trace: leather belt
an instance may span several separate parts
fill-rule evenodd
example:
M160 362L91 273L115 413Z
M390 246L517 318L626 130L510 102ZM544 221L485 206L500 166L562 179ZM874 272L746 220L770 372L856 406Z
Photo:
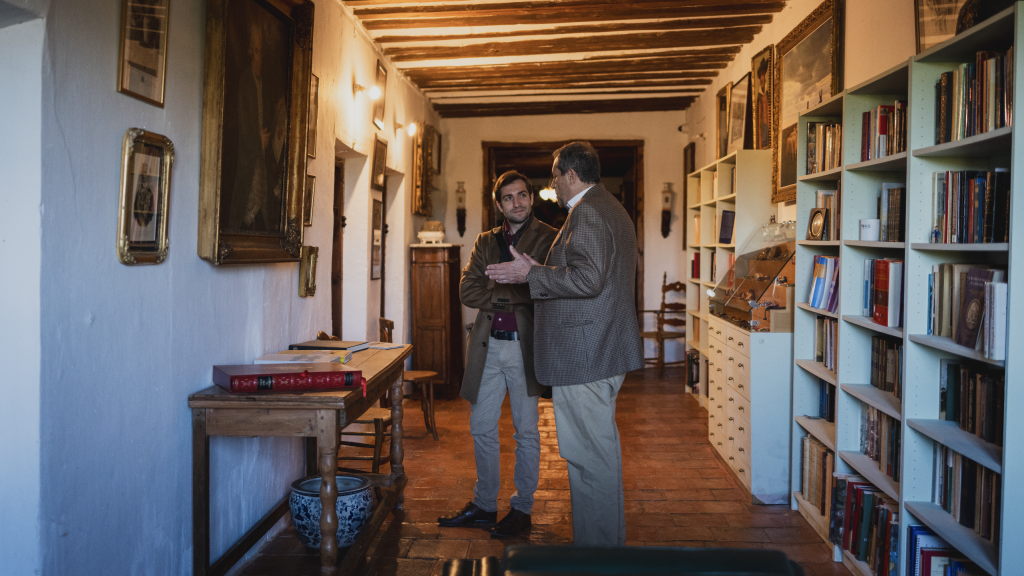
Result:
M492 329L490 332L490 336L495 339L500 340L512 341L516 341L520 340L519 333L515 331L511 331L495 330Z

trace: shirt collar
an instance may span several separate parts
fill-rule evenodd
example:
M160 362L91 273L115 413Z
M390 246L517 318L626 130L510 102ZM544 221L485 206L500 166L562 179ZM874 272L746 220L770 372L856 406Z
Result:
M588 191L593 188L593 184L576 195L566 203L569 210L573 208L585 194Z
M518 241L526 230L532 223L533 216L532 213L524 223L519 228L517 232L512 234L510 224L507 218L504 222L502 228L502 232L506 241L509 246L515 246L518 242Z

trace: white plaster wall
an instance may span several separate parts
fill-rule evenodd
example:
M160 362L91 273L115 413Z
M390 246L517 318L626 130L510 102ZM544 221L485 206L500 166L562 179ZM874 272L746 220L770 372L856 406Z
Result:
M41 154L41 209L19 205L17 215L20 227L41 226L41 255L36 256L38 295L39 370L42 567L47 574L192 574L191 418L186 396L209 385L212 364L244 363L330 328L330 265L334 152L339 141L365 153L373 147L368 105L353 97L352 81L370 84L377 56L338 0L317 1L312 69L321 78L317 154L308 161L307 172L316 176L313 225L304 229L305 243L321 247L315 298L297 297L297 263L216 267L197 257L199 161L206 3L199 0L176 0L170 15L166 105L161 109L115 92L121 0L54 0L47 15L43 54ZM296 439L215 438L211 440L212 556L218 556L288 492L290 483L303 473L301 443ZM132 126L169 136L176 148L170 203L170 254L162 265L129 267L119 264L114 251L122 135ZM355 322L352 337L365 337L373 283L368 280L368 162L350 161L346 167L346 329ZM389 168L404 171L412 158L407 139L393 137L393 116L425 114L426 101L394 73L389 78ZM395 209L391 230L410 230L408 210ZM394 298L408 298L402 268L396 261ZM396 177L395 206L405 202L405 181ZM349 255L363 251L362 261Z
M683 279L685 254L682 250L682 224L680 220L683 204L680 194L683 176L682 155L685 135L677 130L681 122L679 114L672 112L527 116L511 118L483 118L447 119L442 122L443 161L440 188L434 197L435 208L443 205L443 217L448 241L462 244L462 266L468 262L474 240L481 231L482 191L490 184L484 181L482 141L531 142L566 140L644 140L644 308L653 309L660 305L662 276L667 270L669 282ZM664 182L672 182L674 192L672 229L667 239L661 236L661 192ZM467 218L465 235L459 239L456 227L454 192L458 181L464 181L467 192ZM681 345L667 348L669 360L681 358L684 352ZM463 308L464 323L475 319L475 310ZM653 346L645 342L647 356L654 356ZM435 218L442 214L435 209Z
M40 318L41 190L41 153L40 136L44 21L37 19L0 29L0 122L0 216L0 328L0 358L6 368L4 398L0 405L0 485L0 507L4 518L0 525L0 574L39 574L42 560L40 541L40 368L41 346Z

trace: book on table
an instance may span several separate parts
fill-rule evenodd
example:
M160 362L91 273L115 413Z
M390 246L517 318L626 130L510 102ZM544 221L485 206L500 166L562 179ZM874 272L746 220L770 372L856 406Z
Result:
M362 388L365 396L366 386L361 370L350 368L338 363L301 363L297 364L269 364L217 365L213 366L213 383L233 393L274 392L292 392L301 391L351 389Z
M354 352L363 350L369 348L371 342L365 341L322 340L313 340L289 345L289 350L348 350Z
M302 350L293 350L276 353L267 354L255 360L254 364L306 363L346 363L352 358L352 352L347 350L329 351L319 351L316 353L308 353Z
M401 348L405 345L400 343L378 342L369 342L369 348L371 349L388 350Z

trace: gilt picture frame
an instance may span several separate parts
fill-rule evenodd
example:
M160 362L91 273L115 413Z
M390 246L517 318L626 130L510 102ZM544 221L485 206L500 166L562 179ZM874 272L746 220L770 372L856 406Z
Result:
M843 0L825 0L776 45L774 108L775 112L773 133L777 136L773 151L772 203L790 202L796 199L797 131L799 113L816 105L841 91L843 84Z
M117 234L117 255L120 262L125 265L158 264L166 259L169 246L168 229L169 200L171 168L174 156L174 146L167 137L137 128L129 128L122 139L122 159Z
M385 176L387 152L388 143L376 134L373 153L370 186L372 190L385 191Z
M310 297L315 295L316 289L316 272L319 248L314 246L302 246L300 250L299 280L298 293L300 297Z
M682 219L682 237L682 249L686 250L688 246L688 231L689 211L688 213L689 200L688 191L689 175L696 169L695 162L696 142L690 142L683 148L683 165L682 196L683 212L684 216Z
M957 22L960 11L967 0L914 0L916 49L918 54L954 36L956 32Z
M302 212L306 172L314 4L309 0L294 0L289 3L271 3L264 0L208 0L200 168L198 256L214 264L298 262L303 235Z
M162 108L164 107L166 80L166 66L170 0L122 0L119 57L119 69L117 91Z
M774 106L774 45L769 45L752 57L751 67L752 81L751 91L752 95L752 114L753 150L767 150L772 149L773 140Z
M313 205L315 188L315 175L307 175L303 201L303 226L312 226Z
M311 74L308 115L307 140L307 156L311 158L316 158L316 138L317 128L318 106L319 79L315 74Z
M732 83L728 82L717 92L715 101L716 115L715 159L723 158L727 154L729 126L730 94L731 96Z
M382 62L378 60L376 67L375 80L374 84L380 91L380 96L374 101L373 110L373 123L379 129L384 129L384 120L387 90L387 81L388 73L386 68Z

